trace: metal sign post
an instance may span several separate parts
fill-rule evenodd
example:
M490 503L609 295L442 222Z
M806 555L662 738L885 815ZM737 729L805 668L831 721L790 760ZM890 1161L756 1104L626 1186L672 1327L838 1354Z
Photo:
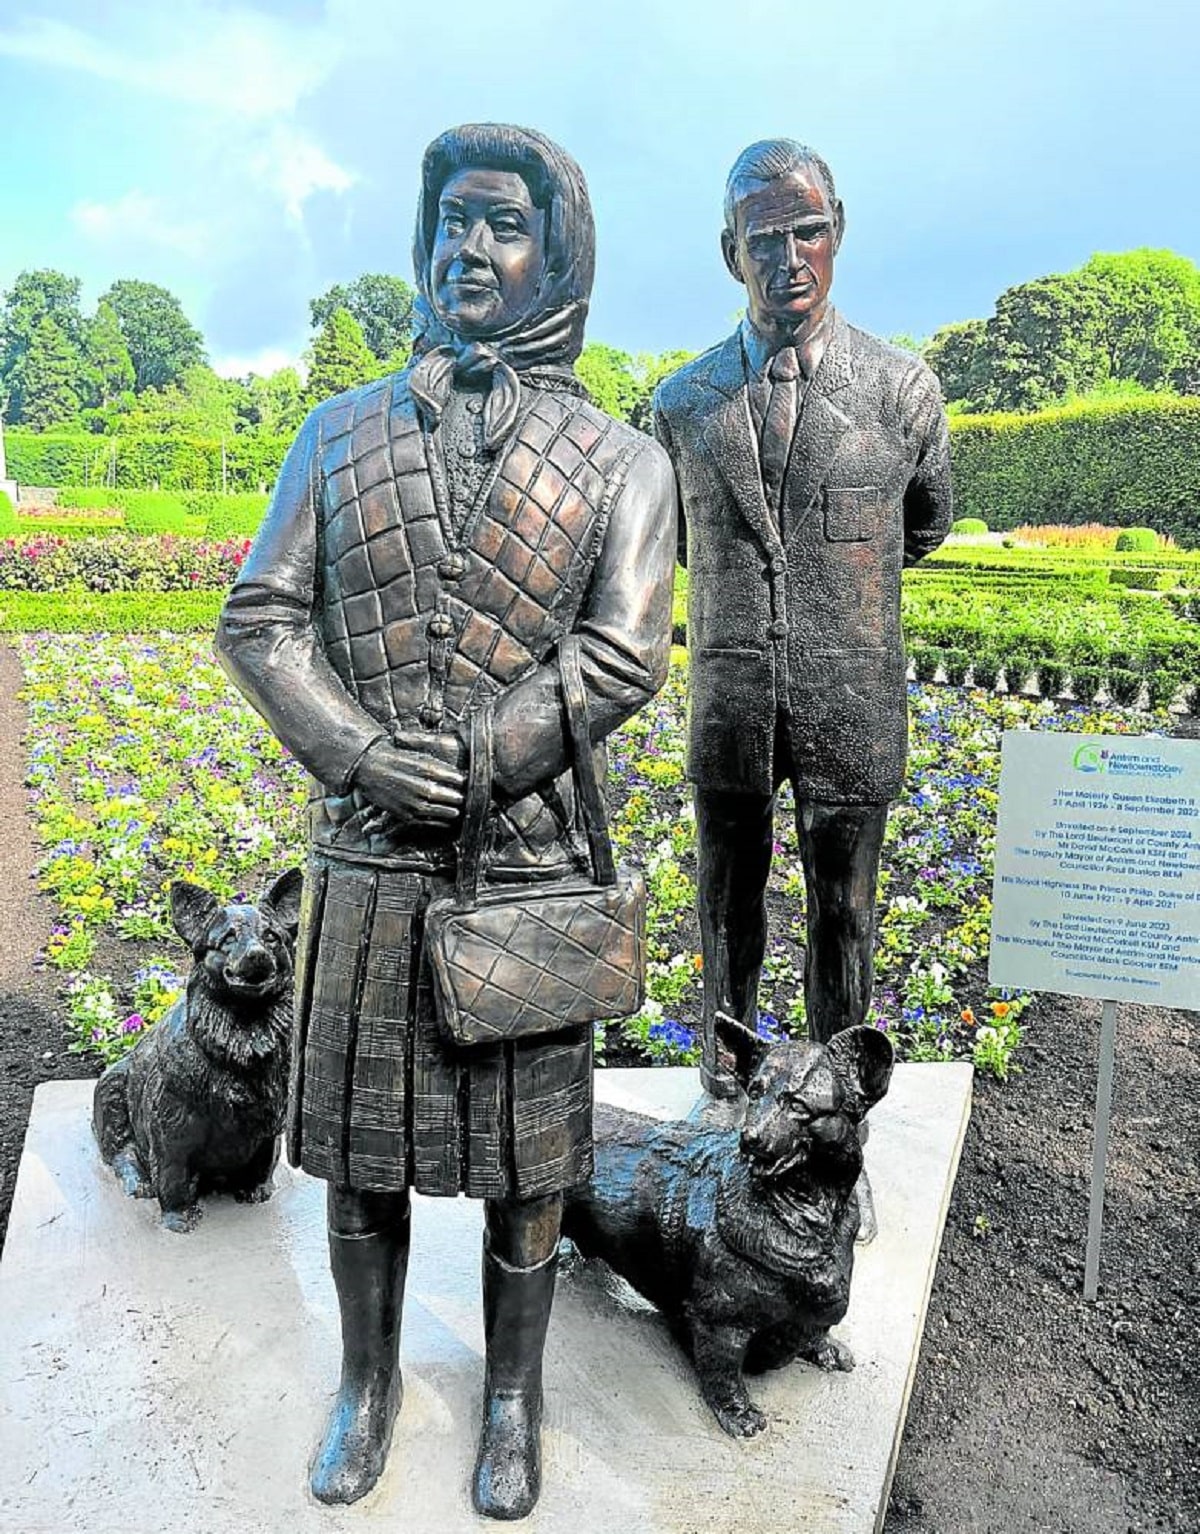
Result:
M1100 1042L1094 1127L1093 1162L1083 1294L1086 1301L1093 1302L1097 1297L1104 1202L1105 1178L1115 1061L1116 1000L1105 1000L1102 1005Z

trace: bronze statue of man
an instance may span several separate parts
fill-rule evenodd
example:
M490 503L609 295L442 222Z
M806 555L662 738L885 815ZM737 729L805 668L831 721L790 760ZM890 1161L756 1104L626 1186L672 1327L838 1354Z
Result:
M871 992L877 874L887 808L902 786L907 744L906 663L900 624L900 570L937 548L951 526L951 497L947 425L936 379L921 361L849 326L828 300L845 217L826 162L799 142L780 139L755 143L740 155L728 176L721 247L728 270L746 288L747 314L736 333L662 382L655 399L655 429L676 467L682 495L681 558L689 569L689 768L697 813L700 921L704 969L704 1082L712 1093L728 1096L734 1083L719 1061L712 1021L719 1009L754 1027L767 932L764 893L771 863L773 810L778 787L792 781L808 902L805 995L810 1036L820 1042L866 1018Z
M505 1044L459 1047L438 1023L422 919L431 900L452 889L472 730L490 718L492 778L486 857L488 879L513 884L561 877L582 864L556 647L573 635L597 743L650 697L666 679L677 493L667 456L654 442L592 407L570 369L580 350L593 270L594 228L585 182L574 160L537 132L484 123L442 134L425 154L413 252L424 326L408 369L330 400L310 414L286 460L266 519L222 615L217 648L230 675L312 776L311 843L298 948L290 1159L328 1182L329 1244L343 1332L342 1381L312 1469L312 1493L323 1502L354 1502L379 1478L402 1393L397 1348L409 1245L409 1191L485 1199L483 1286L487 1359L483 1424L472 1489L480 1513L514 1519L530 1511L540 1488L541 1361L552 1298L563 1191L591 1174L591 1029L567 1029Z

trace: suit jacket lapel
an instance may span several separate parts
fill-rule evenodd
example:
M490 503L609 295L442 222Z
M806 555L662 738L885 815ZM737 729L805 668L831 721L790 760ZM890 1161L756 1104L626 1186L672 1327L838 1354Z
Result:
M820 364L805 393L784 481L782 500L785 508L785 523L790 533L814 503L843 434L852 423L840 407L839 397L852 381L854 369L847 323L835 312L830 338Z
M740 336L736 331L722 347L708 379L717 396L703 434L707 451L726 480L740 511L766 547L773 550L780 548L779 532L765 500L756 435L750 411L748 390Z

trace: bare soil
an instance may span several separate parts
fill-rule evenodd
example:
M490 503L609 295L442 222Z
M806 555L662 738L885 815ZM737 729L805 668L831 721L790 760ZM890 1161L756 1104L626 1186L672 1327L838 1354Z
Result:
M1019 1054L1022 1071L1005 1084L980 1077L948 1220L885 1529L888 1534L1192 1534L1200 1530L1200 1209L1200 1059L1196 1014L1130 1006L1121 1008L1100 1299L1088 1306L1081 1295L1100 1006L1065 998L1044 997L1023 1017L1028 1041ZM33 1090L42 1081L99 1074L97 1063L70 1053L55 1002L55 977L34 968L53 918L31 875L37 858L22 786L25 758L18 658L0 646L0 1022L0 1243L6 1227Z

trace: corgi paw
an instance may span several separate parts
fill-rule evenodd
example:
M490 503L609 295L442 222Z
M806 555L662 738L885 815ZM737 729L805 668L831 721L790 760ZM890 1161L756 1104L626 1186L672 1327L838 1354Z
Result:
M722 1429L730 1436L741 1438L749 1438L763 1431L768 1425L766 1415L747 1400L745 1403L731 1403L713 1404L712 1408Z

